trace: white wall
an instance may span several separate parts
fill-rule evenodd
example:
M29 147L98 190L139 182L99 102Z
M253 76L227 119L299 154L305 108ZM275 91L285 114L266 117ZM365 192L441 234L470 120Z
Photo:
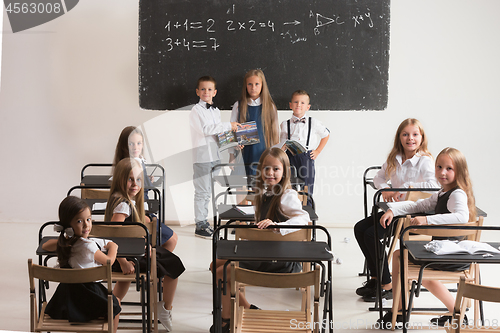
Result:
M154 133L154 137L183 136L189 129L185 112L162 112L141 110L138 106L138 2L118 0L88 0L79 2L72 11L53 21L28 31L12 34L7 16L3 26L2 83L0 94L1 185L0 200L0 222L15 221L41 222L57 218L57 207L69 188L78 183L80 168L87 162L111 162L118 134L125 125L139 125L160 115L170 126ZM389 104L387 110L378 112L311 112L331 129L330 141L317 162L319 174L316 187L317 210L323 224L354 224L362 215L361 175L366 166L383 163L390 148L396 127L406 117L416 117L423 123L434 155L447 145L463 150L468 159L478 206L489 213L488 224L495 224L499 213L494 209L500 197L495 189L500 158L495 149L498 145L499 76L500 40L499 0L396 0L391 2L391 26ZM190 220L192 216L192 185L188 182L176 186L171 190L177 195L167 197L167 220ZM189 177L191 168L188 158L179 164L182 177ZM279 113L282 120L289 116L288 110ZM168 174L168 179L178 179L178 174ZM227 119L230 113L226 111L222 116Z

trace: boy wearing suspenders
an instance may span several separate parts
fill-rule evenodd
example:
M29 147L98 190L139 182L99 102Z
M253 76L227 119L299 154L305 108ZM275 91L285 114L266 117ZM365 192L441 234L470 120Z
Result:
M289 120L281 122L280 141L289 140L295 140L302 144L307 150L307 152L293 156L290 152L286 151L290 160L290 164L296 168L298 177L303 180L308 188L308 192L311 196L313 194L315 174L315 160L324 148L329 138L329 130L318 120L311 117L305 117L305 113L310 109L310 96L305 90L297 90L292 95L291 101L289 104L293 112L293 116ZM311 201L308 199L308 205L311 205Z

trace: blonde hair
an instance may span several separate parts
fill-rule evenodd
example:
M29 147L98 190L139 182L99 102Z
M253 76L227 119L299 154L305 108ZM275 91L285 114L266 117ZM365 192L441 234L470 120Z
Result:
M256 183L257 193L255 201L255 217L257 221L259 219L262 207L262 198L266 190L263 178L264 173L263 170L263 164L266 157L271 156L277 159L283 165L283 174L279 183L273 186L270 190L274 196L273 196L266 218L267 218L277 222L279 214L286 216L283 212L280 204L282 196L286 190L291 188L290 177L290 164L289 159L285 152L281 149L272 147L266 149L262 154L259 161L257 172Z
M248 109L248 103L250 99L247 89L247 79L253 76L256 76L260 78L262 82L262 87L260 95L262 106L261 120L264 131L264 136L267 149L268 148L278 143L279 141L278 121L277 108L270 94L265 76L262 70L258 69L254 69L247 72L244 78L241 99L239 106L239 122L243 123L247 121Z
M110 196L106 207L105 216L105 221L110 221L113 215L113 211L121 202L125 202L130 206L132 211L131 216L134 222L144 223L145 219L144 202L144 183L143 178L140 185L140 191L136 194L135 201L135 206L132 202L132 198L128 195L127 184L130 173L133 169L139 169L142 174L143 170L140 164L137 160L131 158L124 158L116 164L113 174L113 179L110 191Z
M476 211L475 200L473 192L471 179L469 174L467 162L465 156L458 150L454 148L448 147L442 150L438 155L436 159L436 164L440 157L446 155L451 159L454 166L455 176L455 182L457 187L461 189L466 193L467 197L467 204L469 211L469 221L475 221L477 216L476 215Z
M126 126L122 131L120 135L116 146L114 158L113 162L113 166L117 166L118 162L125 158L130 157L129 144L129 139L132 134L137 134L141 136L144 146L144 136L140 128L133 126ZM143 152L142 150L141 155L142 157Z
M392 149L388 156L386 161L387 165L386 172L386 179L390 179L391 175L396 171L397 167L396 160L396 156L400 155L404 156L404 147L402 146L400 136L402 132L408 125L412 125L418 127L422 138L421 145L417 148L417 152L422 156L428 156L432 158L432 156L427 147L428 141L421 123L417 119L413 118L407 118L400 124L397 130L394 140L394 144Z

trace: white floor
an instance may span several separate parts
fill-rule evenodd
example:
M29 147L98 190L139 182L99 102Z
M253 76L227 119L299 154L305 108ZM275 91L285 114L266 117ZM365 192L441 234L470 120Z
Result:
M175 252L183 261L187 271L180 277L174 304L174 332L207 332L211 324L212 296L211 275L208 269L211 259L211 241L199 238L194 236L194 226L172 227L180 237ZM34 258L37 245L37 236L39 225L6 223L0 223L0 253L2 253L2 268L0 272L0 330L29 331L29 288L27 272L27 258ZM333 265L333 279L334 323L335 332L372 330L379 314L367 310L373 304L364 302L355 295L354 290L362 284L365 278L357 276L363 265L363 258L354 239L352 228L329 228L333 242L333 250L343 263ZM291 290L269 292L263 289L248 290L248 300L262 308L272 308L295 309L291 306L299 300L298 292ZM484 284L499 286L498 279L499 267L483 265L481 269ZM486 318L498 324L500 308L486 303ZM429 317L413 316L410 321L416 326L424 327L424 331L436 331L428 326ZM439 302L430 295L424 295L417 300L417 304L438 306ZM129 296L134 297L131 290Z

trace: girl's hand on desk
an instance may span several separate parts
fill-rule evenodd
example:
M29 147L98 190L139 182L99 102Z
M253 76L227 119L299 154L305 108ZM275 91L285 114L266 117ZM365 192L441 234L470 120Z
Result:
M118 245L116 243L112 242L108 242L104 247L104 249L108 250L108 252L111 250L116 250L118 249Z
M417 216L419 217L415 217L410 220L410 224L413 225L428 225L426 216Z
M397 192L382 192L382 196L384 201L387 202L396 202L400 201L401 193Z
M392 221L394 216L393 212L389 209L386 213L383 214L380 220L380 223L381 225L384 229L391 224Z
M275 225L277 224L269 219L265 219L257 223L257 227L260 229L264 229L271 225Z
M133 262L126 260L121 260L122 261L119 261L122 272L126 275L135 273L135 267L133 263Z

